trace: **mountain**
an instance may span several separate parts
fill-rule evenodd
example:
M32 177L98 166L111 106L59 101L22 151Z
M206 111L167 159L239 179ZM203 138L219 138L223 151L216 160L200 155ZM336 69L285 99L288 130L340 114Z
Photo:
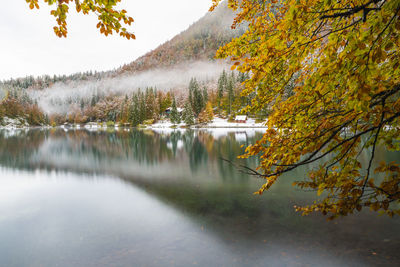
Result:
M69 75L50 76L46 75L37 77L29 76L22 78L12 79L5 81L0 81L0 99L3 97L6 91L25 89L37 89L50 88L56 83L68 84L74 81L98 81L107 78L117 77L121 75L128 75L155 69L171 68L180 65L180 66L198 61L207 62L211 62L215 61L214 57L218 48L227 43L233 38L242 34L247 27L241 26L235 29L230 29L234 18L234 13L227 5L227 1L223 1L213 12L209 12L187 29L168 41L130 63L124 65L117 69L101 72L93 72L91 71Z
M157 100L165 100L168 91L170 98L172 94L177 101L178 105L182 105L190 95L188 88L193 79L197 79L197 91L203 95L207 95L208 100L215 100L218 78L229 66L229 62L214 59L217 49L245 32L247 26L241 26L235 29L230 28L236 14L227 5L226 0L212 12L208 13L175 37L130 63L113 70L102 72L91 72L77 73L68 76L64 75L51 77L47 75L35 78L31 76L0 82L0 119L5 116L9 118L22 117L30 118L27 114L36 114L38 109L42 110L44 114L30 117L40 117L35 124L43 124L47 120L45 114L58 114L57 124L65 122L67 113L72 116L70 121L76 121L71 114L79 115L79 121L95 120L116 121L123 112L116 107L124 106L127 99L132 102L132 96L137 95L141 100L144 92L157 92ZM232 73L228 75L234 85L241 79ZM239 90L239 86L231 86L231 91ZM90 112L94 110L98 111L95 116ZM226 103L230 103L234 100L230 98ZM225 73L224 80L228 80ZM239 102L236 107L242 106Z
M213 12L209 12L199 20L193 24L187 29L155 49L147 53L131 63L124 65L115 72L118 74L131 73L143 71L155 68L169 67L187 62L200 60L207 61L213 61L217 50L221 46L227 43L233 38L243 34L245 30L245 26L241 26L236 29L230 29L234 18L234 13L227 5L227 1L223 1Z

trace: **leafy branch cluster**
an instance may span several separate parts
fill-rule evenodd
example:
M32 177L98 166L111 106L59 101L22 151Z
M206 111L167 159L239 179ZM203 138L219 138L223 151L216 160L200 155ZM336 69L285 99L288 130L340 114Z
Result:
M381 158L379 165L375 164L378 146L382 145L391 150L399 150L400 128L400 77L399 72L400 48L400 0L317 1L293 0L287 1L271 1L229 0L229 5L238 12L233 24L249 23L248 31L219 50L217 56L222 58L229 57L235 62L232 68L252 73L243 94L257 94L247 109L259 110L269 106L271 111L268 121L268 130L256 144L248 147L243 157L259 156L261 160L258 170L246 170L252 174L265 178L266 182L257 193L262 193L273 185L281 175L304 165L319 165L311 170L307 180L294 183L301 188L315 190L324 197L310 206L295 207L306 215L316 210L334 217L348 214L366 207L389 215L400 214L399 167L396 162L387 162ZM366 149L369 153L369 159L364 161L359 157ZM286 90L290 83L293 87L292 95L287 95ZM213 4L217 5L221 1L215 0Z
M76 12L86 14L92 13L96 15L98 19L98 24L96 25L100 32L106 36L110 34L117 33L121 36L128 39L136 39L135 35L127 30L127 29L124 25L130 26L134 20L132 17L128 16L126 10L116 10L115 7L122 0L46 0L42 0L50 6L56 6L51 12L51 15L55 17L57 24L58 25L53 27L55 34L59 37L66 37L68 32L67 27L67 17L71 5L75 5ZM26 1L31 9L35 8L39 9L39 0L26 0Z

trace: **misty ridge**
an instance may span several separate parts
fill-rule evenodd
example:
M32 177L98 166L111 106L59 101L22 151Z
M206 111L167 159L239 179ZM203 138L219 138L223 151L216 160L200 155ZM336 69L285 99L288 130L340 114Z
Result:
M128 74L121 76L109 78L109 77L97 80L58 82L42 90L28 89L29 96L36 101L41 109L48 114L66 114L71 110L71 106L79 104L81 100L89 101L94 95L109 96L120 96L129 95L136 92L140 89L143 90L148 87L152 87L164 92L172 90L184 96L191 78L195 78L200 82L204 84L210 84L215 82L220 74L224 70L229 69L229 65L226 62L220 61L209 62L205 61L197 61L178 65L168 68L158 68L138 73Z

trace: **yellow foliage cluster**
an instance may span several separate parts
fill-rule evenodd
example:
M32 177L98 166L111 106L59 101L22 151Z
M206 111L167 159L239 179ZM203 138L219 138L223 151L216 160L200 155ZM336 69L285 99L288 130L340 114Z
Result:
M200 113L198 117L198 121L201 123L209 122L213 120L214 116L213 110L211 102L207 102L206 106Z
M68 32L67 29L67 24L66 20L70 5L74 4L77 12L82 13L86 15L90 13L97 15L98 21L97 28L99 29L100 33L106 36L115 32L120 34L120 36L129 39L135 39L135 35L127 30L122 24L131 25L133 18L127 15L127 10L116 10L115 7L122 0L95 0L97 1L89 0L42 0L50 6L56 6L51 12L51 15L56 18L57 26L53 27L55 34L59 37L66 37ZM26 0L26 1L31 9L35 8L39 9L39 0Z
M348 214L366 207L389 215L400 214L399 167L394 163L383 163L373 172L377 146L384 146L388 149L399 150L400 126L400 54L400 0L357 0L353 1L309 0L258 1L248 0L229 0L229 6L238 11L232 27L242 23L248 23L248 30L241 37L233 39L230 43L219 49L217 57L224 58L229 57L236 63L231 67L243 72L251 73L251 77L245 84L244 95L256 92L257 96L246 109L256 111L268 106L272 111L268 119L269 129L257 143L248 147L243 157L259 156L261 160L259 167L254 172L268 180L258 193L262 193L285 173L301 166L308 165L312 167L308 179L294 183L301 188L314 190L323 197L310 206L296 208L306 214L316 210L334 217ZM363 162L360 155L368 151L368 159ZM221 0L214 0L214 8ZM287 94L290 83L291 94Z

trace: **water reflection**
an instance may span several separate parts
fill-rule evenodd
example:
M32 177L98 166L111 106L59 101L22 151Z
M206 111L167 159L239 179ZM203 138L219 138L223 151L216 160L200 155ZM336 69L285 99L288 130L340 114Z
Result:
M62 130L0 131L0 248L0 266L142 266L186 266L194 264L209 266L322 265L326 266L391 265L400 263L398 252L400 232L398 219L390 219L366 212L333 222L327 222L320 216L301 217L293 211L292 205L311 201L315 195L293 190L291 183L294 179L303 177L306 170L300 169L286 177L262 197L252 196L262 181L240 174L232 165L224 163L220 158L234 159L244 150L239 146L248 144L259 138L262 132L252 131L230 131L216 129L207 131L184 130L91 132L83 130L66 132ZM398 154L379 151L381 159L398 160ZM255 167L257 162L254 158L240 163Z
M224 137L216 138L217 134L211 132L187 130L183 131L160 132L160 133L148 130L142 131L121 131L105 132L73 131L65 132L61 130L42 131L37 129L30 131L21 131L11 135L5 131L0 131L0 163L4 166L15 168L32 170L38 168L47 170L84 172L89 173L106 173L121 176L145 176L150 175L154 178L160 176L164 179L165 174L179 179L183 176L190 179L197 176L197 171L204 181L203 172L207 168L218 171L218 177L224 180L247 179L247 177L240 175L232 165L225 163L219 159L223 157L233 160L244 151L239 145L246 145L261 136L261 132L252 131L248 133L246 140L242 137L238 141L234 138L238 133L229 133ZM255 166L257 159L249 159L241 163ZM171 165L179 164L180 168L170 168Z

